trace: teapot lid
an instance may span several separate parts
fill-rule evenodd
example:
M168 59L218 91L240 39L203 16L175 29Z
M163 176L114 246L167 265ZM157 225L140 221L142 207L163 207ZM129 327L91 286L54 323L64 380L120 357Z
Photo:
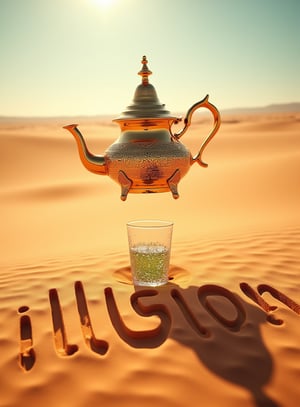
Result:
M147 65L148 62L146 56L143 56L141 63L143 64L142 69L138 73L142 78L142 82L136 89L133 100L131 105L127 106L127 109L117 118L113 121L121 121L130 119L153 118L163 118L176 119L169 111L165 109L165 104L161 104L157 96L156 90L153 85L149 83L148 76L152 74Z

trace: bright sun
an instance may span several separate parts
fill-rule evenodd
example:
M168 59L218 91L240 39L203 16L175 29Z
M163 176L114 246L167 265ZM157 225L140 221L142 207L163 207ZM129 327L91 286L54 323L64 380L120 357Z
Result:
M114 5L112 4L116 1L114 0L94 0L94 2L100 6L104 7L108 7L112 5Z

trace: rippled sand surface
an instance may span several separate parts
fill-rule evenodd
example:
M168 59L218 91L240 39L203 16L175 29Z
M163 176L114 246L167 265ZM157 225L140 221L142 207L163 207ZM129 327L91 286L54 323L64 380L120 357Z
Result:
M219 133L206 150L204 160L210 165L205 169L194 165L179 186L180 199L174 201L171 194L129 195L126 202L120 201L120 187L108 178L89 174L80 163L74 140L61 129L61 120L0 122L1 159L0 163L1 177L0 203L1 207L0 312L0 406L10 407L25 406L142 406L182 407L187 405L264 407L269 406L292 407L298 405L300 368L300 212L300 115L294 114L224 117ZM174 220L174 230L169 283L156 289L133 287L131 280L125 223L136 218L158 218ZM82 129L92 151L99 154L118 137L118 129L102 121L94 122L82 122ZM198 123L182 140L195 154L210 123Z

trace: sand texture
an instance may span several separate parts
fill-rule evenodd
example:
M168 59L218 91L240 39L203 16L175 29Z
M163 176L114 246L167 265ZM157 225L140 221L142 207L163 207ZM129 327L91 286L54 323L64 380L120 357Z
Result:
M0 296L0 407L76 407L97 406L148 407L156 405L163 407L203 406L208 407L297 407L300 397L300 113L271 114L224 116L219 132L206 149L203 158L208 164L208 169L194 164L179 185L180 198L175 201L170 193L141 195L129 194L126 202L120 201L120 187L108 177L91 174L81 164L74 139L62 126L68 124L64 119L0 120L1 223ZM126 221L142 218L174 220L174 229L169 284L153 289L134 287L131 282L126 227ZM119 136L118 127L103 119L94 121L82 118L78 121L91 151L99 155ZM195 155L211 123L199 116L182 141Z

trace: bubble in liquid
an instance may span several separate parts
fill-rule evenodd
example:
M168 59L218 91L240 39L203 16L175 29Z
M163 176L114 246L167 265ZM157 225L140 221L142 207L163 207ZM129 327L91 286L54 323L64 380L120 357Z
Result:
M164 284L168 281L168 273L170 252L165 246L158 244L140 244L132 247L130 251L131 263L134 282L139 285L152 286L156 286Z

